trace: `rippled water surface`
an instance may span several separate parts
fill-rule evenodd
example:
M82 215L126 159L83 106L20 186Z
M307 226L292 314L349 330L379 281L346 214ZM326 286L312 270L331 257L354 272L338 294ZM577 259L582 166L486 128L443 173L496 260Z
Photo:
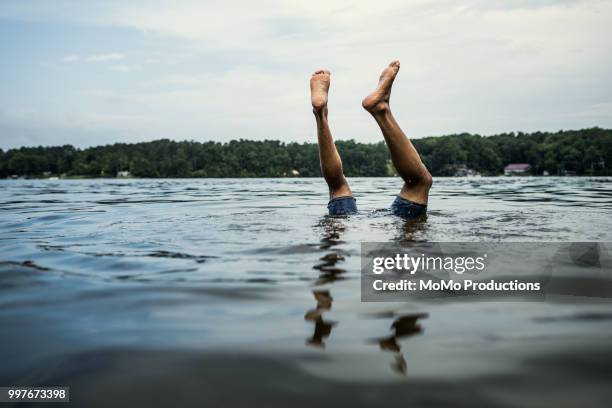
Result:
M574 406L584 400L603 407L612 405L612 309L609 302L496 301L416 301L401 303L361 303L359 290L360 242L368 241L612 241L612 178L516 178L436 179L426 222L404 222L385 210L399 189L398 179L359 178L350 180L361 214L347 218L326 217L326 189L321 179L159 180L0 180L0 385L71 385L74 402L89 406L108 406L132 403L166 406L172 401L206 406L247 405L256 399L263 405L308 406L321 403L369 406L384 399L386 405L525 406Z

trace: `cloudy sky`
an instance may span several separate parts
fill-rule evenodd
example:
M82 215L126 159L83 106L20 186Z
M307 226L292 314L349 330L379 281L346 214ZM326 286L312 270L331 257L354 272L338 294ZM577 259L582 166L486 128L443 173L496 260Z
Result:
M314 120L309 105L308 79L313 70L324 67L332 71L330 118L335 138L371 142L381 140L377 128L360 106L361 99L375 86L380 71L391 59L401 59L402 67L394 89L392 108L409 137L465 132L488 134L507 131L555 130L596 126L612 128L612 0L492 0L268 1L90 0L86 1L4 0L0 1L0 79L0 147L70 144L80 146L151 140L160 138L226 141L239 138L296 141L315 140Z

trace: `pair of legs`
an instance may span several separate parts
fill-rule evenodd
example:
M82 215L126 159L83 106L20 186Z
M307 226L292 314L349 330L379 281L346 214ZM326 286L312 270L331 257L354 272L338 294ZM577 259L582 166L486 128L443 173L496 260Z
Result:
M414 146L401 129L392 114L389 103L393 82L400 68L400 61L393 61L382 71L377 88L363 100L362 105L373 117L379 125L389 150L393 164L398 173L404 180L404 184L399 194L399 198L407 202L426 207L428 200L428 194L432 184L432 177L422 161ZM316 119L321 169L329 188L330 200L334 200L343 197L352 197L352 192L342 170L342 162L334 143L328 123L328 111L327 104L330 81L330 71L318 70L312 76L310 82L313 111Z

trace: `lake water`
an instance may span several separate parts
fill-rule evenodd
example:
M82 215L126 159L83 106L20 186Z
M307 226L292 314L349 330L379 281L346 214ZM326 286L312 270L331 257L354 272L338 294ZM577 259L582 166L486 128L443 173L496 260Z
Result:
M0 385L69 385L76 405L108 407L140 403L149 406L227 406L231 405L300 406L326 405L369 406L383 402L387 406L612 406L612 304L603 300L567 302L541 301L463 300L360 303L360 242L365 241L612 241L612 178L437 178L433 188L426 222L405 222L386 211L399 189L399 180L390 178L350 179L361 213L348 218L326 217L327 190L322 179L64 180L0 180Z

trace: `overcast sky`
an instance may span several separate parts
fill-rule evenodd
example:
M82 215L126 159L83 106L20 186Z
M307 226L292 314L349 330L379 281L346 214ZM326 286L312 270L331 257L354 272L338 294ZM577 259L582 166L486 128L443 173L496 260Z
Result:
M375 87L380 70L392 59L401 59L401 69L393 90L392 107L407 135L414 137L463 132L490 134L499 132L571 129L596 126L612 128L612 0L524 0L304 1L154 1L107 0L67 1L3 0L0 4L0 147L71 144L81 147L108 143L145 141L161 138L227 141L236 138L294 141L315 141L314 120L310 109L308 79L314 69L327 68L333 73L329 107L332 130L336 138L371 142L382 140L375 124L359 104L362 98Z

